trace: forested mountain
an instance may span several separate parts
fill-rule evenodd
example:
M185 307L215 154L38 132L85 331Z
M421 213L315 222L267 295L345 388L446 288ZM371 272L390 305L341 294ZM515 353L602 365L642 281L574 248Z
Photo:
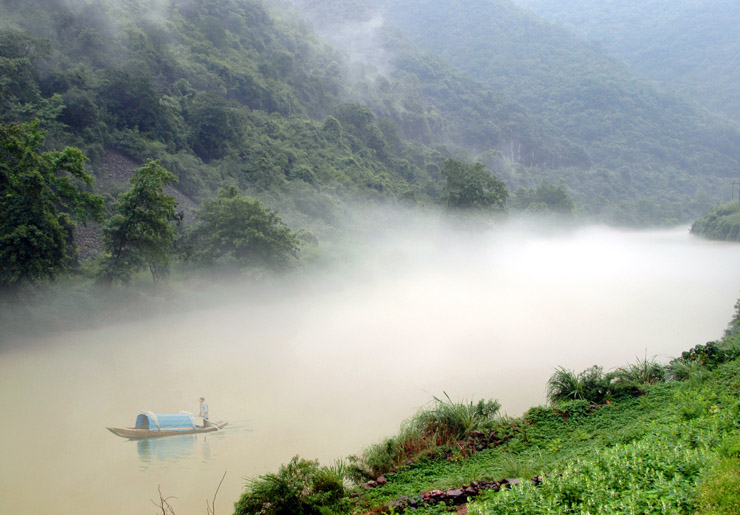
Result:
M618 199L625 208L617 217L660 218L697 198L697 191L720 186L719 178L734 173L740 163L740 135L735 127L711 116L677 97L661 93L633 76L629 69L594 46L584 43L564 30L550 25L507 1L493 0L475 0L464 3L444 0L431 3L415 0L388 0L383 3L382 11L387 23L395 25L425 50L455 65L489 87L514 99L531 114L556 127L575 144L585 149L594 166L589 171L559 170L558 177L565 178L571 188L582 193L579 200L587 205L594 201L602 205Z
M642 76L659 82L662 88L679 92L698 101L716 112L740 121L740 96L737 91L740 79L740 8L734 0L599 0L571 0L566 2L558 0L514 0L518 5L530 9L547 20L561 24L587 40L596 42L628 64Z
M285 212L316 221L330 221L339 215L332 207L344 196L422 199L439 196L439 176L430 176L447 156L399 141L393 148L387 144L372 113L365 107L345 103L346 78L336 51L320 42L306 26L255 0L228 0L180 2L129 0L120 2L47 0L39 2L5 1L0 8L1 97L0 113L4 122L41 119L49 148L72 143L85 151L98 175L105 155L118 152L138 161L155 157L179 179L178 189L194 198L207 197L226 183L265 198Z
M740 166L740 132L679 99L658 92L613 58L503 0L421 2L416 0L300 0L265 3L259 0L78 0L41 0L33 3L7 0L0 4L0 112L3 122L41 120L48 148L76 145L92 160L88 168L99 178L105 176L105 163L119 154L139 163L154 157L179 180L178 190L199 203L227 185L259 198L282 213L294 228L330 226L340 220L348 198L397 199L412 203L441 203L444 192L443 164L448 157L481 162L505 182L510 192L523 187L517 199L534 198L537 187L557 184L566 197L568 187L585 217L636 225L690 220L721 198L726 178Z

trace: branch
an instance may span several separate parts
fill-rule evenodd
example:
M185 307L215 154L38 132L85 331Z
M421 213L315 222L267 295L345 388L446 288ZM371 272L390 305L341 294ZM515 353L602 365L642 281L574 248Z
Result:
M206 498L207 507L207 511L208 515L215 515L215 503L216 497L224 480L225 476L227 472L225 471L222 477L214 494L213 499L210 504L210 506L208 501Z
M176 499L176 497L172 496L164 498L161 490L161 485L159 485L158 489L160 501L158 505L154 500L149 499L154 505L161 509L163 515L176 515L173 508L168 502L169 499Z

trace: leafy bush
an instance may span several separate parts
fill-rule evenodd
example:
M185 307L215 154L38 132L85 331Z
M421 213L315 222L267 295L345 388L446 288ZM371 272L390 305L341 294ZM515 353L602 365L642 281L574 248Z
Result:
M582 386L578 376L575 372L559 366L547 382L547 398L552 403L573 399L583 399L583 395Z
M708 342L703 345L698 345L689 350L682 353L682 358L690 362L694 362L711 369L722 363L736 359L739 355L738 350L734 347L725 348L717 342Z
M644 393L643 385L649 385L664 381L666 374L665 368L654 359L647 359L642 360L638 359L636 363L622 367L613 372L605 374L602 367L594 366L587 369L578 374L562 367L558 367L547 383L547 398L552 403L556 403L573 400L584 400L593 403L602 404L608 399L619 399L639 396Z
M740 203L733 201L716 207L693 224L690 232L709 239L731 241L740 241Z
M288 514L307 515L332 512L338 507L344 497L345 490L342 478L337 472L329 468L319 466L318 462L305 460L296 456L286 465L281 466L277 474L270 473L248 482L245 491L235 505L235 515L257 514L268 515Z

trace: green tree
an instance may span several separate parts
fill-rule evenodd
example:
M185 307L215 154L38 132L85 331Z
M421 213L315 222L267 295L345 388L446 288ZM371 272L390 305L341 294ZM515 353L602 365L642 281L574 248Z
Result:
M173 223L181 218L175 210L177 204L175 198L163 192L165 187L177 182L173 174L160 165L158 161L150 161L134 172L134 176L130 181L133 187L119 196L115 209L115 214L104 229L104 242L107 254L103 259L101 281L108 285L115 281L127 283L132 274L148 267L155 283L168 274L176 229Z
M38 122L24 124L0 124L0 286L6 287L22 282L31 282L43 279L53 279L73 262L76 256L73 234L76 219L85 224L89 219L101 220L103 208L103 198L84 189L92 185L92 178L84 170L85 157L79 149L70 147L60 152L40 152L44 139L44 133L38 129Z
M554 185L548 182L544 181L535 189L525 189L520 187L515 193L511 204L516 208L535 213L555 213L563 215L571 215L575 207L567 187L563 184Z
M241 268L261 266L275 270L284 270L290 267L296 257L299 248L297 238L283 222L277 213L264 208L258 200L239 195L234 187L220 191L218 198L204 202L201 209L196 213L197 222L189 235L189 248L190 258L195 262L203 265L226 264L234 264Z
M489 211L501 211L505 209L508 194L505 184L493 175L480 163L469 165L453 159L448 159L444 164L442 173L446 180L443 195L443 199L449 209L458 210Z

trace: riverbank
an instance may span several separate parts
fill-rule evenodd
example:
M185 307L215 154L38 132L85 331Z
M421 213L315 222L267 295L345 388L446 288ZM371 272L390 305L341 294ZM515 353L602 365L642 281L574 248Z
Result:
M400 513L406 511L429 514L452 512L476 514L537 513L736 513L740 502L740 400L740 336L734 331L715 344L699 345L664 366L646 358L601 377L621 387L602 393L555 384L576 398L530 408L521 418L476 417L476 404L439 399L407 421L398 435L368 448L361 456L351 457L347 463L328 467L296 459L277 473L251 481L237 506L237 513L279 513L281 509L296 513ZM432 446L407 437L421 419L444 412L450 416L436 425L422 425L421 440L436 440ZM596 374L588 372L580 376L583 386L601 384ZM291 496L290 485L301 484L302 494ZM455 427L453 421L468 420L468 427ZM587 397L602 394L601 404ZM403 463L385 470L395 459ZM348 487L348 477L356 483Z

